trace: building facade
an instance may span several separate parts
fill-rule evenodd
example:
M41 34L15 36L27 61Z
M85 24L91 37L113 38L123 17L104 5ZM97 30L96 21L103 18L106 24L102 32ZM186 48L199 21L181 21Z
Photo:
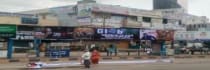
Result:
M59 26L71 26L90 27L100 27L113 28L111 27L117 28L121 27L140 28L145 28L164 29L164 27L167 27L163 23L165 20L162 15L162 13L158 11L148 10L144 10L132 8L123 7L118 5L113 5L99 4L92 0L86 0L82 1L79 1L76 5L72 5L59 7L44 9L40 10L28 11L22 12L20 13L36 14L42 16L44 16L43 15L48 17L57 18L59 23ZM175 21L179 21L177 20L172 20Z

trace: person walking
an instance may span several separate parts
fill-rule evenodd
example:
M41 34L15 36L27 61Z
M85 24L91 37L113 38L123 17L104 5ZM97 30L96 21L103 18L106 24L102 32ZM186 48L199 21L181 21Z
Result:
M81 59L82 57L81 62L82 64L82 61L85 66L85 68L90 68L91 61L90 63L91 53L88 51L90 50L85 50L85 52L86 53L82 54Z
M98 64L99 62L100 57L100 53L95 49L94 50L92 53L91 58L91 62L94 64Z

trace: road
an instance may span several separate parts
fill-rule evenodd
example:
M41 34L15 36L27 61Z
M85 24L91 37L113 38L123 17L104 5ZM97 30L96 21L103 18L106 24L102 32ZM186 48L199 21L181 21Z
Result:
M90 69L86 69L82 67L71 67L59 68L43 69L39 69L42 70L210 70L210 65L209 67L210 63L210 59L206 59L205 61L200 59L179 59L181 60L176 60L176 62L174 63L158 63L142 64L133 63L127 64L102 64L90 66L92 67ZM24 63L13 63L15 64L11 64L5 65L7 64L1 64L0 70L29 70L31 69L27 69L24 67ZM194 61L191 61L192 60Z

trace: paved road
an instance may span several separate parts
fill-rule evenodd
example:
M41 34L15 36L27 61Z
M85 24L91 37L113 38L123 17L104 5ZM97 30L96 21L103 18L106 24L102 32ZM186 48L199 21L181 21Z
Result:
M82 67L72 67L74 68L70 67L60 68L44 69L40 69L43 70L210 70L210 63L209 61L210 59L204 59L206 60L200 59L183 59L179 60L175 60L178 62L172 63L161 63L145 64L103 64L91 66L93 67L89 69L85 69ZM23 63L14 63L16 64L11 64L5 65L1 64L0 70L28 70L30 69L25 69L23 65L25 64Z

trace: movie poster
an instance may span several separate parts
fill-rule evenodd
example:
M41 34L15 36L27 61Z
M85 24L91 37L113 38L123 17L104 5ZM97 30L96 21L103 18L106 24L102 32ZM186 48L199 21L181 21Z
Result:
M93 39L95 32L94 28L74 28L73 34L74 33L73 35L74 39Z
M139 36L140 34L140 40L151 40L152 41L157 40L157 34L156 30L142 30L144 29L140 30L139 34L140 32Z
M157 39L162 40L170 41L174 40L174 30L156 30L157 34Z

